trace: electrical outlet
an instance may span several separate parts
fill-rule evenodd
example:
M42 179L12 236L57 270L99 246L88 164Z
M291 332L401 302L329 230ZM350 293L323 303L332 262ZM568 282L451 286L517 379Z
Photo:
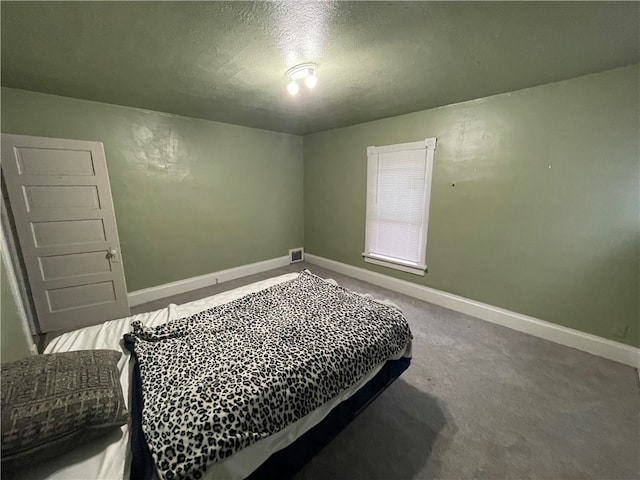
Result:
M628 333L629 325L621 323L616 323L614 326L614 335L620 338L624 338L627 334Z

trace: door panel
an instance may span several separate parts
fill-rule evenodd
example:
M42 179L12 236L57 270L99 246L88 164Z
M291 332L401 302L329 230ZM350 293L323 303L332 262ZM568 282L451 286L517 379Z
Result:
M65 278L71 278L86 275L102 273L107 273L111 271L111 265L108 255L103 251L40 257L41 270L43 280L51 280Z
M82 151L60 150L28 148L20 148L16 150L18 170L21 175L27 175L31 174L40 175L73 175L78 176L82 175L91 176L95 175L93 160L91 155L91 151Z
M78 307L93 306L100 304L112 302L116 300L115 290L113 282L103 282L86 285L81 285L57 289L47 290L48 300L52 311L60 311L73 309L77 309Z
M32 227L33 239L36 247L43 247L61 245L79 245L96 242L102 242L106 241L104 229L104 225L101 219L95 219L93 220L75 220L61 221L39 222L32 222Z
M55 185L40 185L36 186L24 186L23 190L28 212L37 209L71 208L100 209L100 204L98 190L95 186L75 186L67 185L63 186Z
M41 332L75 328L129 315L129 310L120 249L103 147L101 143L2 134L2 169L17 229L20 248L23 255Z

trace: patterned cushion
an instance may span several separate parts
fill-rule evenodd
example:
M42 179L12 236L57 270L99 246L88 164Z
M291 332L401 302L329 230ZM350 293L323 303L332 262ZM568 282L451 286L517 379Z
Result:
M128 417L120 384L117 363L121 356L120 352L109 350L90 350L32 356L22 360L3 364L1 372L1 442L3 471L6 467L12 468L24 463L44 460L126 423Z

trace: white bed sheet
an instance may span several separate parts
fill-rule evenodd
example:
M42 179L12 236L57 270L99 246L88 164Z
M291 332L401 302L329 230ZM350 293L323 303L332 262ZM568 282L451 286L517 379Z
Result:
M45 353L63 352L90 349L109 349L122 351L122 356L118 364L121 383L128 407L130 398L130 381L133 364L129 353L124 346L122 336L131 331L130 322L137 320L150 327L158 326L169 321L191 315L220 304L227 303L243 296L298 277L298 273L292 273L261 281L199 300L181 305L170 304L166 309L136 315L63 334L53 340L45 349ZM119 480L128 479L130 467L129 430L126 425L113 433L42 464L34 465L21 473L25 478L54 480L71 479L86 480L90 479ZM223 461L208 467L206 479L241 479L246 477L272 454L294 442L297 438L321 421L338 404L349 397L381 370L383 363L373 369L355 385L344 391L337 397L276 434L256 442ZM410 343L404 352L396 357L411 356L411 347Z

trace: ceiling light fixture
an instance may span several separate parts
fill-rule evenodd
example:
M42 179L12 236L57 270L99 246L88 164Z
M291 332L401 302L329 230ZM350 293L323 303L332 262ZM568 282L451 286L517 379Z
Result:
M316 86L317 82L317 77L314 75L308 75L304 80L305 85L310 89L312 89Z
M299 90L298 81L303 80L306 87L313 90L317 83L317 78L315 75L315 70L317 69L317 65L313 63L303 63L295 66L287 70L286 74L290 81L286 88L291 95L296 95Z
M293 80L287 85L287 89L289 93L293 96L294 96L298 93L299 89L299 88L298 84L294 81Z

